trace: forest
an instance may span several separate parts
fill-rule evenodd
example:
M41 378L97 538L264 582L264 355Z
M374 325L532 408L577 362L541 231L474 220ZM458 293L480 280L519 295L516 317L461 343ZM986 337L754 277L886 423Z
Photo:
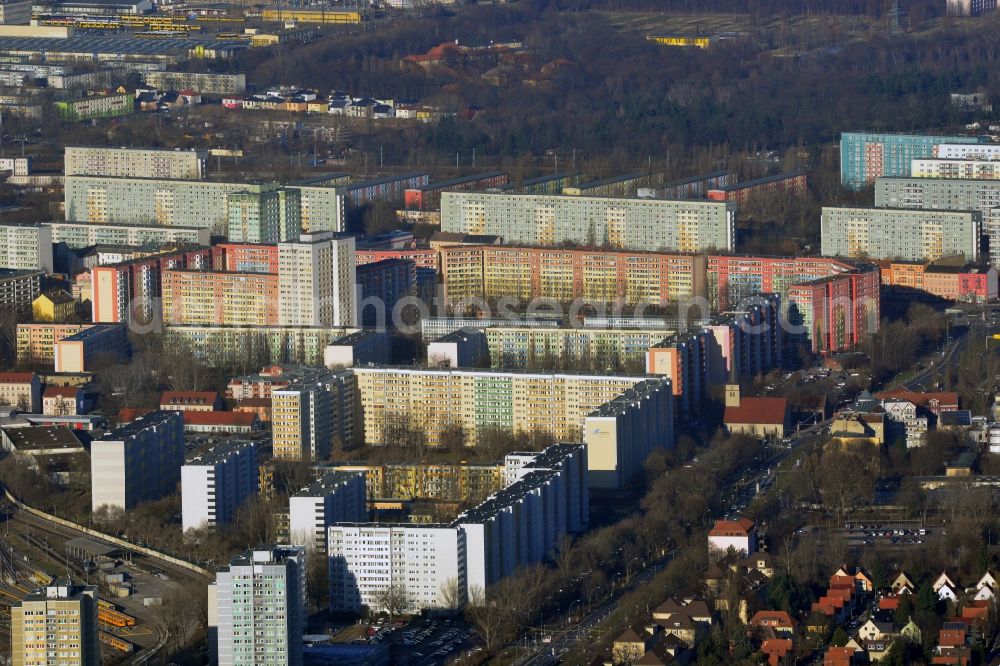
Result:
M664 47L646 40L647 31L624 25L621 10L604 4L639 10L650 1L576 3L529 0L505 5L472 6L453 12L441 10L306 44L251 50L225 67L250 72L248 80L259 88L280 84L308 86L325 93L333 90L437 105L455 114L429 124L390 126L371 124L351 140L357 150L383 149L385 162L401 164L468 163L472 154L512 162L552 155L602 156L621 163L678 158L695 146L727 153L815 146L833 141L844 130L926 130L991 119L951 108L949 93L980 90L1000 97L998 21L995 17L966 21L934 16L937 3L901 2L908 19L897 33L881 16L888 2L713 1L696 3L704 10L769 12L765 27L757 28L745 14L738 18L748 29L738 37L701 49ZM525 48L513 56L490 63L455 58L429 70L401 66L401 58L453 40L470 45L519 40ZM859 13L861 32L841 33L837 23L824 30L824 12ZM690 1L655 2L658 11L687 8ZM791 14L809 11L819 17L799 23Z

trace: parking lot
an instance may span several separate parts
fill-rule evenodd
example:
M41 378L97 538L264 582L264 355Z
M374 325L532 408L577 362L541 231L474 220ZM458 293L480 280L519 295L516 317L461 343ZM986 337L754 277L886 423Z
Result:
M368 639L373 642L390 642L394 662L406 666L436 665L442 664L450 658L479 649L470 627L464 621L455 619L425 619L415 621L402 627L394 628L387 623L377 628L374 635Z

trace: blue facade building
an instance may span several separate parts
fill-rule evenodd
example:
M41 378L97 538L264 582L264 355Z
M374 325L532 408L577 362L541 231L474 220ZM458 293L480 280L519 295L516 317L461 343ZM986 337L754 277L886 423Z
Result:
M985 142L985 138L965 136L947 136L854 132L846 132L841 134L840 153L842 185L850 189L860 189L873 183L875 178L883 176L906 177L911 176L911 160L935 157L935 148L940 144L968 144Z

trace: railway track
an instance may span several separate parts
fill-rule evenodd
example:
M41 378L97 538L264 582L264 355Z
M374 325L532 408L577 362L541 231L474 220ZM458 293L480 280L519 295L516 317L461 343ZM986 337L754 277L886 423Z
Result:
M104 540L89 533L52 522L23 510L14 504L7 502L0 505L0 512L6 513L8 535L25 544L33 553L40 552L48 559L55 563L60 572L67 572L83 578L88 574L83 567L66 554L66 541L81 537L128 552L146 568L158 569L180 581L193 581L201 585L207 583L209 578L174 563L124 548L110 540ZM169 632L159 617L143 608L134 608L130 606L127 612L141 622L154 630L157 636L155 644L136 651L130 660L131 664L147 664L164 648L170 638ZM34 589L31 585L11 588L0 579L0 607L8 608L13 603L22 599ZM22 569L22 576L31 576L24 569L36 571L24 563L17 563L16 558L10 557L11 564ZM0 616L0 626L4 625ZM6 620L9 627L9 614ZM4 569L0 565L0 574Z

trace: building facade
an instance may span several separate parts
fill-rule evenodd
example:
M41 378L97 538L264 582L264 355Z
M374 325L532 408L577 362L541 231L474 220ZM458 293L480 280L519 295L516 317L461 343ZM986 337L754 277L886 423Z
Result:
M821 222L821 237L822 255L829 256L879 259L934 260L944 257L961 254L970 262L975 262L979 257L982 216L977 210L969 212L875 208L823 207Z
M73 250L98 245L139 246L151 244L171 244L209 246L212 238L209 228L151 225L144 219L143 223L135 224L85 222L50 222L45 224L51 229L53 243L64 243Z
M665 378L643 382L624 392L613 400L601 405L586 416L582 436L587 455L589 485L594 488L621 489L641 471L648 455L657 449L669 449L674 445L675 399L670 380Z
M42 392L40 376L31 372L1 372L0 377L0 403L16 408L19 412L39 413L41 409L41 398Z
M533 247L514 247L484 245L445 247L441 249L441 271L446 297L452 305L464 300L510 298L525 302L535 298L553 299L564 302L580 299L599 303L620 302L662 305L705 294L705 256L697 255Z
M498 429L525 433L536 431L550 434L558 440L571 441L580 440L584 418L593 410L641 382L656 378L645 375L602 375L495 370L402 368L396 367L357 367L352 370L357 380L357 388L365 442L374 445L395 444L395 438L402 436L399 423L423 433L429 446L439 446L443 433L462 428L467 445L475 445L478 435L485 429Z
M36 270L14 270L0 267L0 311L25 312L31 308L31 304L41 291L41 279L44 273Z
M155 500L174 492L181 477L181 468L184 462L183 420L180 413L155 411L92 441L91 448L92 511L104 506L128 510L143 502Z
M279 279L277 274L190 270L164 270L161 275L161 305L164 324L219 326L251 326L255 325L276 326L279 322Z
M443 193L486 189L506 185L509 181L508 173L502 172L487 172L443 181L433 182L408 188L404 194L404 201L407 209L423 211L429 211L438 210L442 205L442 197Z
M982 142L975 137L918 135L858 132L843 132L841 136L840 148L841 184L850 189L860 189L873 183L878 176L896 176L907 177L911 175L911 160L933 157L937 146L944 144L974 144Z
M663 330L582 328L578 327L489 327L484 330L488 346L490 365L495 368L524 369L558 368L564 370L629 370L635 372L643 372L648 350L664 339L668 332Z
M22 271L32 271L41 270L47 273L53 273L53 242L51 226L40 224L0 223L0 267L11 270Z
M359 472L331 471L323 474L320 479L289 496L289 532L293 542L304 545L308 552L327 553L327 531L334 523L361 523L367 519L365 474Z
M246 75L242 73L234 74L226 74L199 72L149 71L143 75L146 84L162 90L194 90L203 94L215 95L234 94L243 94L246 90Z
M912 163L912 177L919 178L967 179L976 180L995 180L1000 179L1000 162L974 159L915 159Z
M302 666L302 637L305 633L306 601L306 552L300 546L278 545L256 548L232 560L228 566L217 573L215 583L209 586L210 630L214 618L217 638L217 663L221 666L271 665L276 666Z
M97 586L74 585L70 580L56 580L11 605L11 658L14 666L32 666L55 663L67 666L98 666L101 662L97 608Z
M712 188L707 191L707 199L714 201L732 201L740 205L745 205L750 198L778 193L794 194L800 196L806 194L808 186L806 172L787 172L743 182L739 182Z
M271 243L298 238L303 228L301 217L301 192L294 188L282 188L278 184L250 184L245 190L227 194L227 237L231 243Z
M406 612L416 613L423 609L459 608L465 604L467 583L465 575L466 557L465 534L458 528L442 525L389 525L369 524L335 524L328 529L329 558L330 606L334 612L360 613L365 607L375 612L386 610L379 604L380 595L390 588L404 589L406 597Z
M102 224L117 223L144 225L154 222L158 225L204 228L223 235L228 228L228 195L247 190L249 184L240 182L200 181L157 178L133 178L79 175L65 177L64 203L66 220Z
M258 471L257 446L254 441L224 441L186 462L181 469L182 513L183 531L205 527L214 527L232 522L236 510L243 502L258 493Z
M320 326L343 327L356 325L356 266L353 237L340 237L328 231L318 234L302 234L298 240L285 241L278 244L279 278L279 324L283 326Z
M569 242L588 245L606 244L619 249L688 252L703 252L710 249L732 251L735 246L735 204L729 202L679 201L644 199L506 194L479 192L452 192L443 194L441 201L441 231L502 236L507 243L548 246Z
M362 325L368 327L387 328L393 324L393 312L398 303L404 298L416 295L416 267L414 263L401 259L387 259L380 261L356 265L356 275L360 299L358 303L359 317Z
M854 348L865 340L867 336L877 331L880 313L880 280L878 271L848 273L828 277L792 286L788 292L789 313L788 322L799 329L795 336L809 340L813 353L829 353L843 351Z
M91 271L92 320L96 323L140 322L156 326L162 319L162 276L165 271L180 269L208 270L211 266L211 251L208 247L167 252L148 256L113 265L94 267Z
M327 459L336 443L342 446L352 444L356 437L356 387L355 378L351 371L319 371L314 376L298 379L281 388L274 388L271 392L272 407L271 414L274 458L282 460L306 460L319 461Z
M110 177L200 180L204 178L207 151L199 150L137 149L125 148L82 147L67 146L64 153L65 175L106 176Z

